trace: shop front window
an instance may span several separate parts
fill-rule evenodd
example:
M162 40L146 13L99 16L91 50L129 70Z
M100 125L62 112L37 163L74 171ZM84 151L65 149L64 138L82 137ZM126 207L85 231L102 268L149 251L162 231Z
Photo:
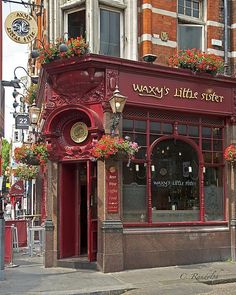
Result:
M147 210L146 177L146 165L142 163L131 163L128 168L126 163L124 163L123 168L123 217L124 221L137 222L143 222L147 221Z
M132 223L142 226L147 224L160 225L181 223L190 224L200 224L225 221L224 182L223 170L224 166L223 154L224 146L224 121L204 117L188 118L180 115L179 120L173 118L173 114L145 112L133 119L133 109L130 116L124 115L123 124L123 137L128 136L132 141L136 141L140 147L139 151L131 161L131 165L127 168L127 163L123 163L123 219L126 224Z
M205 211L205 220L208 221L219 220L223 220L224 218L223 194L223 185L222 178L223 180L221 168L217 167L206 167L204 173L204 189Z
M199 165L197 153L192 146L185 142L173 139L169 139L156 144L152 152L151 166L152 174L151 184L152 200L152 222L168 222L191 221L199 220Z

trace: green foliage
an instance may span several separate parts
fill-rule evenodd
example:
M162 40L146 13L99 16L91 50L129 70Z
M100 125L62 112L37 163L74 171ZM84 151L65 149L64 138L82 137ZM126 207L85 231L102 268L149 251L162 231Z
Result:
M39 172L39 170L38 166L29 165L25 164L19 164L15 170L14 171L14 176L18 177L20 179L27 180L31 179L35 179L37 176Z
M3 163L2 161L2 173L4 176L7 166L9 166L10 159L10 155L11 145L7 140L3 138L2 143L2 149L1 154Z
M36 101L38 86L37 84L31 84L29 88L27 90L26 98L26 102L30 105L32 105L34 101Z

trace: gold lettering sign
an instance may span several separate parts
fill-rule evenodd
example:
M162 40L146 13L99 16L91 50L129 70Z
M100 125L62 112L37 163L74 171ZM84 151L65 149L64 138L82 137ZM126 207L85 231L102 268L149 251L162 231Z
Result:
M165 86L160 87L158 86L149 86L137 84L133 84L133 90L139 94L141 96L149 96L157 98L161 98L164 96L169 94L170 88L169 88Z
M6 19L5 24L5 30L8 36L15 42L23 44L29 43L34 39L36 38L38 30L36 21L35 21L33 17L27 13L19 11L17 11L9 14Z
M139 96L143 96L154 97L160 99L161 99L165 96L172 95L174 99L175 98L181 99L196 100L217 103L223 103L224 97L224 96L218 94L212 89L208 89L204 92L200 93L190 88L184 87L174 88L173 90L173 94L170 92L172 92L170 88L166 87L165 85L161 86L160 85L156 86L137 84L133 84L133 91L138 93Z
M85 141L88 135L88 129L85 123L81 122L76 122L72 127L70 132L71 138L74 142L79 143Z

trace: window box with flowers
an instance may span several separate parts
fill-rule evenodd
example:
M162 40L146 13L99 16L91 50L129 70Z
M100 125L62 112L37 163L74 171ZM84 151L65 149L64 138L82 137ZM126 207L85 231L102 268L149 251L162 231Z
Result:
M224 159L232 164L235 164L236 162L236 146L235 144L231 144L225 148L224 153Z
M169 58L169 65L173 67L185 68L190 69L194 72L204 72L209 73L214 75L218 73L223 73L224 66L224 62L222 58L214 54L206 53L196 49L188 49L186 50L181 50L177 52L177 54Z
M37 176L39 172L39 168L40 167L31 165L23 164L19 164L13 171L14 176L21 180L26 180L35 179Z
M96 143L91 152L92 156L97 160L103 160L103 161L110 158L110 159L117 160L125 159L129 161L132 160L139 149L138 145L136 142L132 142L126 139L124 139L120 137L113 137L109 135L103 135L101 139Z
M24 144L20 147L16 147L14 151L14 158L17 163L20 163L32 165L43 165L47 162L48 158L48 152L47 147L45 144L41 143L40 144L36 144L28 145Z
M85 40L81 37L76 37L78 38L73 38L66 40L62 38L57 39L55 43L42 44L37 50L38 52L38 58L41 64L46 63L52 62L52 61L60 59L64 59L76 56L81 56L88 53L89 52L88 45Z

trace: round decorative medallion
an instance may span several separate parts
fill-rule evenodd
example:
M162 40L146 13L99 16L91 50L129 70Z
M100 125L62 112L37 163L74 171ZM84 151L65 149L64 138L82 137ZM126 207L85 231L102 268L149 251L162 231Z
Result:
M35 20L30 14L20 11L16 11L11 13L7 16L5 23L5 29L8 36L14 41L18 43L24 44L32 42L37 36L38 28L37 29L37 24Z
M82 122L78 122L74 124L73 125L70 131L70 135L72 140L77 143L81 143L81 142L85 141L88 135L88 129L86 124Z
M167 169L163 167L163 168L160 169L160 173L163 177L164 176L167 174Z

